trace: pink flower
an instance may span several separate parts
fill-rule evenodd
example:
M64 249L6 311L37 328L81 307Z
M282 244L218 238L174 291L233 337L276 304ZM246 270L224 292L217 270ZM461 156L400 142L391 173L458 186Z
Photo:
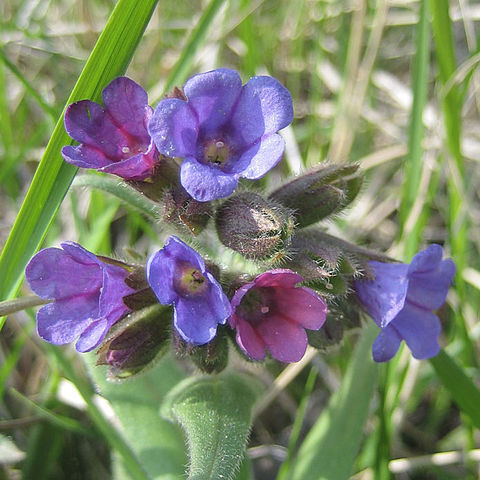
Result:
M283 362L297 362L304 356L308 342L305 329L317 330L322 327L326 319L327 307L323 300L319 295L309 288L295 286L303 280L301 276L288 269L276 269L264 273L256 277L253 282L244 285L237 290L231 301L233 313L229 320L230 326L236 330L236 341L245 354L255 360L261 360L265 357L267 348L273 358Z

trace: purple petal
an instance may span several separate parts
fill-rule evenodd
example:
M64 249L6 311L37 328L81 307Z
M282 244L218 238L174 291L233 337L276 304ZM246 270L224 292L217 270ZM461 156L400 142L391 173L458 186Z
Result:
M244 139L245 144L251 144L263 136L274 133L290 124L293 119L293 108L291 96L288 90L275 79L267 76L252 77L249 82L243 87L239 98L235 108L231 123Z
M102 107L96 103L88 100L83 100L70 105L65 112L65 127L68 134L75 140L81 143L98 149L108 158L112 161L122 158L122 148L129 145L130 141L125 135L110 119L105 113Z
M84 144L76 146L64 146L61 151L62 156L65 161L78 167L83 168L88 168L99 169L108 165L111 164L111 159L107 158L103 152L97 148Z
M373 270L376 279L372 281L366 280L359 280L354 282L354 287L362 303L365 307L370 315L381 328L385 327L392 321L404 306L408 285L408 281L407 274L409 266L405 264L391 264L373 261L368 262Z
M174 325L178 332L185 341L197 345L202 345L210 341L215 337L218 323L224 323L231 313L230 308L227 310L223 309L224 302L219 300L218 292L214 291L211 296L208 294L189 298L185 297L179 297L175 304L174 315Z
M299 283L303 281L302 277L296 273L288 269L274 269L259 275L255 280L255 286L258 287L275 287L275 286L287 288L293 288Z
M231 301L231 305L234 311L239 305L240 305L241 301L245 295L251 288L255 287L255 283L251 282L244 285L237 290L233 296ZM229 320L230 326L235 329L235 318L233 315Z
M75 347L78 352L83 353L90 351L95 348L101 343L109 329L111 325L110 326L105 318L100 318L100 319L90 324L83 332L76 343Z
M248 356L255 360L262 360L265 356L266 344L251 325L246 321L233 314L236 331L236 339L237 343L244 352Z
M76 262L87 265L103 265L103 262L99 260L97 256L80 245L74 242L68 241L61 243L61 246L65 253L66 253L76 261Z
M304 329L298 325L288 321L282 317L273 315L263 319L256 328L257 332L268 347L272 357L280 361L289 363L299 361L305 353L308 341L307 336Z
M416 272L427 272L431 270L436 268L442 259L443 255L443 249L440 245L434 244L430 244L427 248L420 252L415 255L412 260L409 269L409 274Z
M242 82L238 73L232 70L224 69L219 69L205 73L202 73L194 76L187 81L184 87L184 92L192 109L196 112L198 119L198 125L204 135L207 135L213 132L223 125L230 117L232 108L236 101L242 88Z
M37 313L37 330L40 337L49 342L55 344L60 345L72 342L87 328L94 319L98 318L99 312L98 293L94 294L72 297L43 306Z
M136 291L130 287L124 282L129 273L126 269L118 266L108 264L104 264L103 269L103 286L101 291L99 304L100 306L100 315L103 317L108 317L113 323L126 313L129 312L129 308L123 303L123 297L131 294Z
M275 296L272 304L275 315L281 315L288 318L291 322L295 322L305 328L316 330L322 327L326 319L327 311L327 306L321 297L312 290L305 287L301 287L286 289L279 287L275 289Z
M200 163L192 157L186 157L183 162L180 169L180 181L185 190L197 201L204 202L226 197L232 194L236 188L238 183L238 176L226 173L215 166L211 166Z
M56 248L47 248L36 254L29 263L26 268L26 277L32 291L44 299L60 299L78 295L95 294L97 295L102 283L102 273L100 267L94 264L86 265L78 262L63 250Z
M210 272L206 271L205 275L207 279L211 285L209 293L210 299L210 303L215 306L216 309L220 318L219 323L223 325L225 324L232 313L232 309L231 304L218 281L216 280Z
M407 301L429 310L434 310L440 308L445 302L446 297L454 276L456 269L454 262L450 259L439 262L433 270L425 271L415 271L409 275L409 284L407 296Z
M402 339L391 323L381 331L374 341L372 348L372 355L375 362L386 362L393 358L397 352Z
M150 144L150 139L144 122L147 111L152 109L148 104L148 98L147 94L143 88L132 80L126 77L118 77L111 82L102 92L102 96L105 109L111 117L116 125L138 139L143 143Z
M285 143L282 137L276 133L260 138L259 142L254 145L244 152L237 162L238 166L248 163L248 166L240 172L242 177L249 179L258 179L264 175L280 161L284 153Z
M437 316L431 312L411 304L407 301L403 309L391 324L405 341L412 352L413 356L418 359L427 359L436 355L440 348L438 341L439 336L441 332L441 325Z
M154 166L159 155L154 147L146 153L136 155L124 160L104 166L101 171L108 173L113 174L125 179L138 180L143 180L152 174Z
M148 125L148 131L155 143L160 153L170 157L184 157L194 155L196 151L196 143L198 135L198 121L193 111L185 100L174 99L163 99L157 106L153 116Z

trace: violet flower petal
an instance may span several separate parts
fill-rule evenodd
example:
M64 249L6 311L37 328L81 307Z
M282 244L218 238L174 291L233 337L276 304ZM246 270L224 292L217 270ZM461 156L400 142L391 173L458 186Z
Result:
M407 302L404 308L399 314L392 324L406 342L414 357L418 359L427 359L436 355L439 351L440 347L438 341L439 336L441 332L441 325L437 316L430 311L418 307Z
M293 108L291 96L288 90L282 85L275 78L266 76L258 76L252 78L243 88L235 108L231 123L241 135L246 145L251 144L265 135L274 133L290 124L293 119Z
M376 338L372 346L372 355L375 362L385 362L391 360L397 352L403 338L398 333L392 324L391 324L380 331L379 335Z
M283 316L307 329L316 330L322 327L326 319L327 311L327 305L319 295L309 288L303 287L299 287L291 289L284 289L280 287L275 290L275 297L274 301L275 309L274 313Z
M255 360L261 360L265 358L266 352L266 345L262 338L248 322L235 315L232 315L234 326L233 328L236 328L236 341L237 343L247 356Z
M170 157L183 157L196 155L196 143L198 135L198 121L194 112L190 107L188 103L179 99L172 98L163 100L159 103L148 125L148 131L154 141L159 152Z
M81 295L58 301L46 305L39 309L37 313L37 330L40 337L49 342L57 345L61 345L72 342L89 326L93 319L98 318L98 294Z
M355 288L358 295L368 312L379 326L383 328L389 324L396 316L400 312L404 305L408 287L408 265L404 264L393 264L371 261L370 263L375 275L375 280L372 281L366 280L355 281Z
M238 161L239 166L245 163L249 163L247 167L241 171L241 176L252 180L260 178L277 165L283 155L285 147L285 143L282 137L277 134L272 134L261 138L258 142L243 153Z
M196 345L202 345L212 340L216 334L218 324L224 324L229 316L231 312L230 306L225 310L225 302L220 297L214 285L211 287L214 292L194 298L180 297L175 304L174 315L174 326L186 342Z
M283 362L288 362L290 363L299 361L305 353L308 342L307 336L305 330L296 323L288 321L283 316L272 315L263 319L255 329L267 346L273 358Z
M299 283L303 281L303 278L298 274L288 269L275 269L263 273L256 277L255 282L255 287L276 287L293 288Z
M87 144L83 144L76 146L64 146L61 151L62 156L65 161L80 168L92 168L99 169L109 165L112 161L100 150Z
M439 261L434 269L427 271L409 271L409 286L407 296L407 301L429 310L434 310L440 308L444 303L450 286L454 277L456 269L454 262L449 259Z
M154 112L148 104L148 95L142 87L127 77L118 77L111 82L102 92L102 96L105 110L119 128L126 131L132 136L137 138L140 142L148 145L150 142L150 138L146 130L144 122L147 110Z
M94 293L101 287L102 277L100 267L94 264L86 265L78 263L62 250L57 248L49 248L41 251L34 256L27 266L26 271L27 279L31 289L39 296L44 299L58 299ZM75 272L74 281L72 281L72 272Z
M90 324L83 332L76 343L75 347L78 352L83 353L90 351L100 344L105 337L111 325L105 318L100 318L100 319Z
M184 92L192 109L196 112L198 120L199 127L204 135L210 134L226 123L230 117L232 108L236 101L242 88L242 80L237 72L229 69L218 69L209 72L196 75L187 80L184 86Z
M214 200L214 199L226 197L233 193L237 186L238 182L238 176L226 173L219 169L199 162L193 157L186 157L183 162L180 169L180 180L182 185L189 194L196 200L202 202Z

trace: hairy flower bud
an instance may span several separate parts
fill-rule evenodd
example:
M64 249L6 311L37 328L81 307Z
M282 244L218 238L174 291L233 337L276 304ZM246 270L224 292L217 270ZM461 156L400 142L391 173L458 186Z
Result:
M327 295L339 295L346 294L350 288L350 280L363 276L370 279L371 271L368 260L388 261L387 257L349 243L317 229L307 229L296 234L292 241L291 249L292 253L286 260L286 265L300 274L305 280L305 284Z
M163 200L163 220L176 225L184 229L186 227L191 234L198 235L205 228L212 214L212 209L209 203L195 201L182 187L177 187L166 191Z
M147 368L156 357L165 352L171 335L171 309L157 303L129 315L116 324L111 330L97 351L97 365L108 365L108 380L122 380L137 374Z
M290 210L274 201L266 199L254 192L244 192L231 197L217 210L216 219L217 234L224 245L240 253L247 258L263 260L274 258L287 250L294 228L294 219Z
M362 184L363 177L358 172L358 165L322 165L309 171L279 188L270 195L271 198L294 210L298 227L302 228L315 223L330 215L340 211L352 202L358 193Z

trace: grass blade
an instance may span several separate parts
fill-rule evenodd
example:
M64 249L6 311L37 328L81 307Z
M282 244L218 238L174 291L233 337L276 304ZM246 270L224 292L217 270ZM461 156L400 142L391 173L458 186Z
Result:
M11 297L16 291L22 279L25 266L42 241L76 173L76 168L64 162L60 154L61 148L72 141L63 128L63 113L58 121L19 213L0 257L0 299ZM66 104L86 98L99 100L103 88L114 78L124 73L134 53L156 5L157 0L147 0L140 2L133 0L119 0L95 46ZM0 320L0 328L4 325Z

